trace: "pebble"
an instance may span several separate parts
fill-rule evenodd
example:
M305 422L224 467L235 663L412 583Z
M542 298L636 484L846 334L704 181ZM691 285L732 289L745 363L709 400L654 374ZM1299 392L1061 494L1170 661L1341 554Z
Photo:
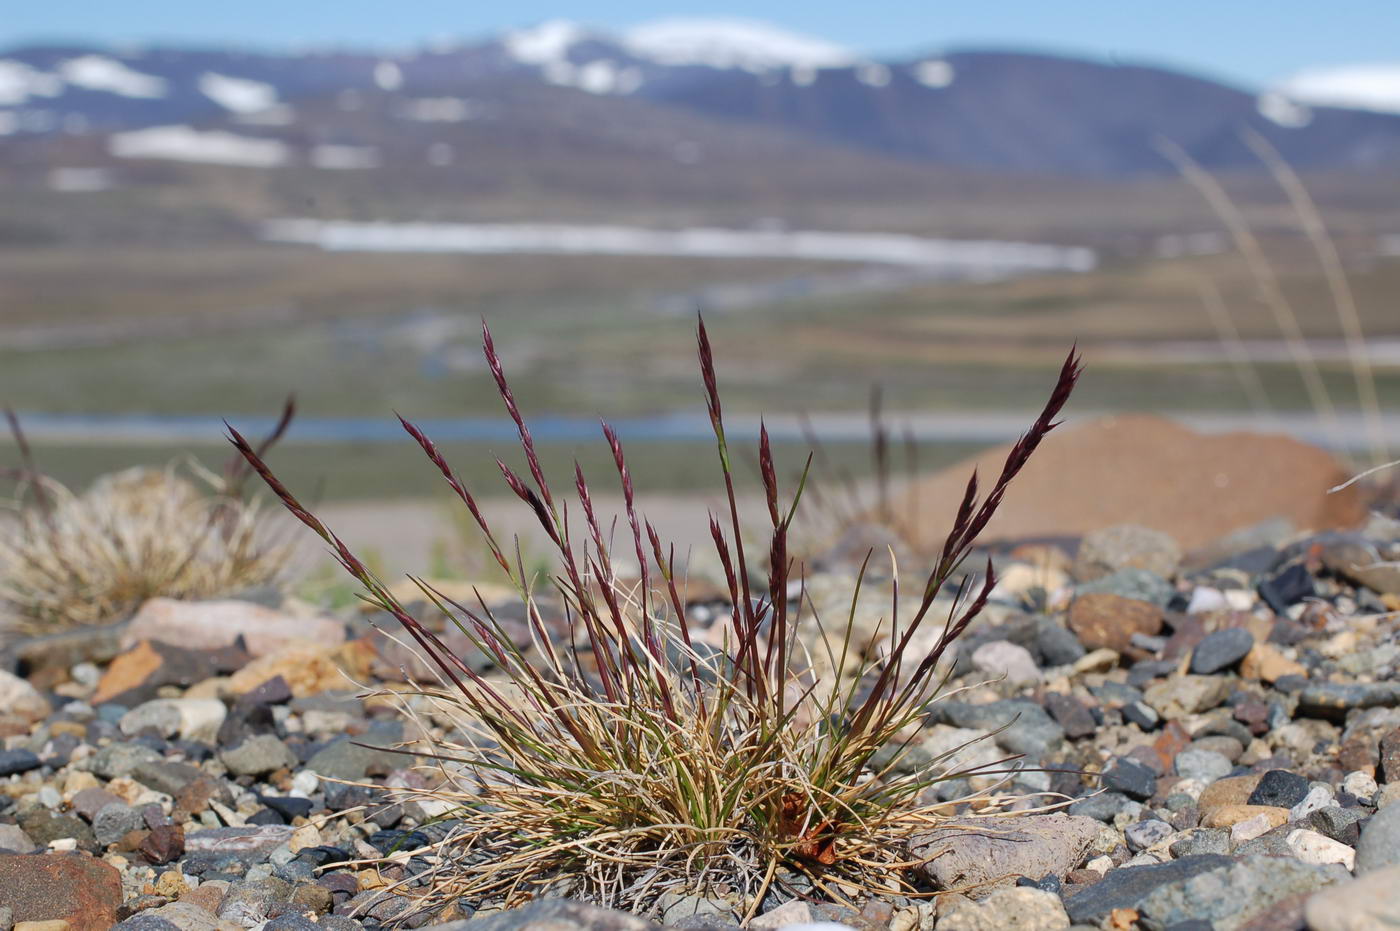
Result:
M260 776L281 769L289 769L298 765L297 756L275 735L261 734L248 738L237 745L220 752L220 759L232 774Z
M1285 770L1271 770L1264 773L1258 784L1248 798L1247 804L1291 808L1303 802L1311 790L1310 782L1303 777Z
M937 925L938 931L1002 931L1006 929L1019 929L1023 931L1061 931L1070 927L1069 918L1058 895L1036 888L1022 886L1010 889L999 889L977 902L958 896L956 901L940 908Z
M1298 859L1306 863L1317 864L1338 863L1349 871L1353 869L1355 863L1356 851L1351 847L1311 830L1303 829L1295 829L1288 834L1286 842L1289 848Z
M1395 893L1400 887L1400 866L1392 866L1373 871L1352 881L1338 883L1316 893L1307 900L1304 910L1307 926L1312 931L1378 931L1382 929L1400 927L1400 896Z
M1177 754L1174 764L1177 774L1184 778L1200 780L1207 783L1213 782L1229 775L1233 768L1231 761L1226 756L1212 750L1196 749L1188 749Z
M1138 800L1145 800L1152 797L1156 790L1156 775L1147 767L1132 760L1119 758L1102 774L1101 783L1105 788Z
M1400 865L1400 805L1392 805L1377 812L1362 828L1356 848L1355 868L1358 875L1372 872L1388 867Z
M1094 531L1086 535L1081 542L1071 573L1079 581L1092 581L1124 569L1144 570L1164 579L1174 575L1181 560L1181 549L1170 535L1150 528L1131 524L1121 524Z
M1242 628L1228 628L1207 635L1193 650L1190 662L1191 673L1209 675L1230 668L1243 659L1254 646L1254 636Z
M1283 858L1251 856L1183 880L1164 884L1142 899L1138 907L1144 924L1151 928L1170 928L1195 919L1210 922L1212 927L1238 928L1252 918L1264 914L1272 905L1287 898L1313 892L1349 878L1345 870L1335 865L1317 866Z
M1175 833L1170 824L1156 819L1137 822L1127 827L1124 832L1129 849L1135 853L1140 852L1165 840Z
M1010 686L1021 686L1036 683L1042 679L1041 672L1029 650L1016 644L1003 640L984 643L974 651L971 658L974 668L988 677L1005 679Z
M915 857L933 857L922 869L934 881L937 888L950 889L965 885L1008 881L1009 877L1054 875L1062 877L1077 866L1099 830L1099 823L1090 818L1061 814L1023 816L999 822L978 821L954 822L918 836L910 843Z

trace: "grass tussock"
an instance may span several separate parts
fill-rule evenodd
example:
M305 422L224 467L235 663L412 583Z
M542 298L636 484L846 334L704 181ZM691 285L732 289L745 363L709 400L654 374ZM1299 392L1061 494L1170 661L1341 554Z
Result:
M150 597L208 598L275 583L285 576L292 551L272 513L245 494L250 469L239 457L220 476L191 461L176 462L162 468L133 468L105 475L80 494L38 471L16 418L9 416L23 465L12 472L19 489L0 525L0 626L12 634L35 635L120 619ZM264 454L286 430L294 411L290 401L275 432L259 446Z
M947 682L946 653L982 609L995 582L990 564L975 582L959 569L1017 473L1052 427L1079 374L1078 358L1070 354L1044 411L1018 443L984 497L975 474L937 562L910 595L902 595L897 573L891 589L889 651L852 679L816 678L813 651L825 652L828 668L842 669L853 649L848 618L814 618L823 634L814 645L797 638L798 621L811 611L799 568L789 554L791 527L806 475L787 499L780 492L766 429L760 434L759 463L766 506L756 555L737 503L712 351L702 321L698 331L700 369L728 503L725 513L711 516L710 532L733 609L718 634L692 630L683 599L684 568L635 505L631 474L616 433L602 424L625 505L619 528L597 515L583 469L575 468L571 502L550 487L487 330L483 332L486 358L523 449L528 475L497 462L507 486L535 516L554 550L556 567L546 591L535 587L516 548L497 538L474 499L428 435L405 419L403 425L473 517L496 564L514 581L527 609L531 643L517 644L484 601L460 604L420 580L421 592L494 661L498 674L478 673L405 609L367 565L283 485L236 430L231 441L295 516L325 540L372 604L393 615L438 671L439 683L421 688L434 720L450 722L449 735L420 758L434 788L401 792L444 811L446 837L413 852L433 865L428 884L400 890L429 911L452 901L518 903L546 890L647 913L662 892L698 892L728 898L745 917L753 915L770 890L797 896L792 877L802 877L806 893L841 900L876 891L909 892L915 889L907 840L944 817L925 790L959 773L955 753L913 773L895 772L906 740ZM551 628L549 605L562 606L562 622ZM850 594L854 605L867 571L863 566Z

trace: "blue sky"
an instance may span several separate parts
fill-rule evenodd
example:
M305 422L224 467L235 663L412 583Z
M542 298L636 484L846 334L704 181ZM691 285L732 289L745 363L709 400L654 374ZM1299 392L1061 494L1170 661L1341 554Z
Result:
M201 3L185 0L6 0L0 23L0 47L48 38L108 42L192 41L280 47L303 45L405 46L443 36L472 37L560 16L610 28L671 16L734 17L760 19L867 51L884 53L988 45L1087 53L1173 65L1241 83L1262 84L1312 66L1400 61L1400 0L1178 0L1169 3L1132 0L866 0L860 3L829 0L713 0L685 5L629 0L597 0L587 3L523 0L502 4L479 0L420 0L392 3L375 0L239 0L233 3Z

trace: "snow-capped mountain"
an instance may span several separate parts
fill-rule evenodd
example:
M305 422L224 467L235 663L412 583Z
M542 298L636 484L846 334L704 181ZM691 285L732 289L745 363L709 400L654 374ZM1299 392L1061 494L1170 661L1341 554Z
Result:
M1284 81L1275 90L1298 104L1360 109L1385 113L1400 114L1400 62L1374 64L1364 64L1303 70Z
M550 21L481 42L430 46L411 53L319 52L280 55L188 48L129 50L31 47L0 51L0 137L110 135L109 153L120 158L156 158L163 151L265 167L305 160L327 166L368 168L383 165L402 123L443 124L488 119L564 121L574 135L615 131L616 122L702 119L783 134L806 147L835 147L923 164L1096 177L1121 177L1170 171L1154 147L1159 136L1173 139L1209 167L1231 169L1256 165L1237 135L1245 125L1262 132L1299 168L1345 168L1400 163L1400 113L1400 100L1398 72L1375 68L1302 75L1264 93L1254 93L1162 68L1001 51L965 51L877 61L833 43L742 20L666 20L611 34L569 21ZM372 98L391 122L330 132L310 116L331 109L347 111ZM566 95L558 105L529 110L508 103L536 87ZM592 97L587 125L565 103ZM704 158L681 145L677 160Z

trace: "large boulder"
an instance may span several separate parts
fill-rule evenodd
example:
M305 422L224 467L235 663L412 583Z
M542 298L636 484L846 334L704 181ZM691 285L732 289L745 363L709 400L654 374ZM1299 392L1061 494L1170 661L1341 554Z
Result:
M1287 436L1240 432L1206 435L1159 416L1134 414L1106 417L1063 427L1051 433L1010 488L997 515L983 534L985 540L1086 533L1120 524L1134 524L1166 533L1185 549L1193 549L1272 518L1283 517L1299 530L1354 528L1367 517L1363 497L1356 486L1330 496L1327 491L1350 476L1330 453ZM926 478L891 507L892 514L905 515L901 529L918 547L929 548L942 545L974 465L984 478L998 474L1010 446L1000 446Z

